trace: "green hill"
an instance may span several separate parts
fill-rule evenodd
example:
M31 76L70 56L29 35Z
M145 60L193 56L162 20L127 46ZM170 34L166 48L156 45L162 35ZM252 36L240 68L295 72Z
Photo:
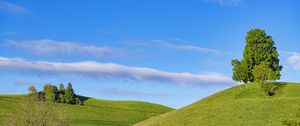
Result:
M102 100L94 99L90 98L85 101L83 106L77 105L73 105L54 103L50 103L52 107L56 108L60 107L64 108L68 111L68 115L71 120L73 126L97 126L101 125L108 126L128 126L133 124L144 120L157 115L173 110L173 109L168 107L156 104L144 102L132 101L120 101ZM0 95L0 123L4 121L8 114L14 113L18 110L15 110L17 106L20 95Z
M277 90L275 95L269 98L264 95L260 88L258 84L253 83L233 87L215 94L178 110L176 110L157 116L139 123L134 126L217 126L215 125L222 126L278 126L282 125L281 121L288 119L294 119L297 117L297 113L299 113L300 104L300 84L285 83L281 83L280 89Z

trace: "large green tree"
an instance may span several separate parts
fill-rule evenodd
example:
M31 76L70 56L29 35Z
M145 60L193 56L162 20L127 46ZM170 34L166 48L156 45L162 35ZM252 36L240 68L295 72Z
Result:
M279 55L275 46L275 43L270 35L267 35L265 31L260 29L251 29L247 34L246 39L246 45L244 49L243 55L243 59L240 61L236 59L232 60L233 70L233 74L232 79L239 82L245 82L243 83L254 82L255 78L253 74L253 71L254 67L263 63L269 68L270 68L272 72L271 73L273 74L271 79L275 80L280 79L281 74L280 73L282 67L279 63Z

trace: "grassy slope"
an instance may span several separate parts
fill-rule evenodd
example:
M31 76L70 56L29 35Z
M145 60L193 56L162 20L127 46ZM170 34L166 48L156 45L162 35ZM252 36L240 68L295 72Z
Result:
M258 84L253 83L234 87L221 92L215 94L206 98L181 109L173 111L160 115L139 123L135 126L184 126L212 126L216 125L229 126L273 126L282 125L280 120L284 120L288 118L296 118L296 115L299 111L300 105L300 84L288 84L281 87L281 89L277 90L276 94L270 98L268 98L261 92Z
M105 100L89 99L85 101L85 106L60 104L56 103L51 103L54 108L61 107L66 108L68 112L68 115L72 121L72 126L93 126L97 125L114 126L122 126L133 125L133 124L149 118L169 111L174 110L171 108L151 103L132 101L115 101ZM3 121L8 113L15 113L15 109L18 102L19 96L13 95L0 95L0 123Z

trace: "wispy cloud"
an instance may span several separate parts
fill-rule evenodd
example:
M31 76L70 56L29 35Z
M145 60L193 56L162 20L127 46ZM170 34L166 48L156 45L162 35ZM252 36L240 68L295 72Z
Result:
M289 57L288 58L288 64L291 65L294 70L300 70L300 54L298 53L294 53Z
M21 6L11 3L4 1L0 1L0 10L11 12L16 13L29 13L31 12L27 9Z
M202 0L202 2L209 3L218 4L222 6L227 5L235 6L239 6L243 4L244 0Z
M129 90L125 89L111 88L107 88L109 89L105 89L99 90L99 93L107 95L121 96L125 96L140 97L160 97L167 96L170 94L160 93L152 93L137 91Z
M223 51L211 48L204 47L196 45L190 44L192 42L189 42L185 40L180 40L180 42L184 41L183 44L174 44L174 42L171 42L167 40L153 39L155 40L135 40L123 41L123 43L128 45L141 46L154 47L159 49L160 48L164 48L180 50L186 51L197 52L203 53L216 54L234 54L234 53ZM178 40L179 39L175 40L178 41Z
M7 40L6 46L21 49L25 49L28 53L39 56L68 56L72 55L79 56L84 56L103 57L116 57L125 52L122 52L123 50L115 48L107 47L102 47L90 45L82 44L78 42L54 41L56 40L47 39L43 39L41 40L23 41Z
M12 58L0 57L0 69L5 70L19 71L23 71L38 72L46 74L66 74L84 75L99 78L110 78L130 80L143 81L152 81L172 83L179 84L194 84L198 85L217 84L223 85L226 84L233 84L232 80L228 77L220 74L195 74L187 72L171 72L163 71L151 68L141 67L131 67L117 64L113 63L103 63L90 61L66 63L58 62L37 61L33 62L18 58Z
M222 52L218 50L204 47L192 45L180 45L172 44L167 41L161 40L152 40L156 43L161 47L170 48L184 50L190 51L203 52L217 54L221 54Z

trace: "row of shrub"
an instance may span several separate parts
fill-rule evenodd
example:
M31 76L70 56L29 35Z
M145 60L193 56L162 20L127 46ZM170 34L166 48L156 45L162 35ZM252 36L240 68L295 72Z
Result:
M83 104L79 97L76 95L72 87L72 84L70 83L69 82L66 89L64 88L64 84L60 84L58 89L55 85L49 84L45 84L43 88L43 91L37 91L37 90L32 84L28 89L30 95L35 97L35 99L39 101L52 102L62 103L69 104L77 104L81 105Z

